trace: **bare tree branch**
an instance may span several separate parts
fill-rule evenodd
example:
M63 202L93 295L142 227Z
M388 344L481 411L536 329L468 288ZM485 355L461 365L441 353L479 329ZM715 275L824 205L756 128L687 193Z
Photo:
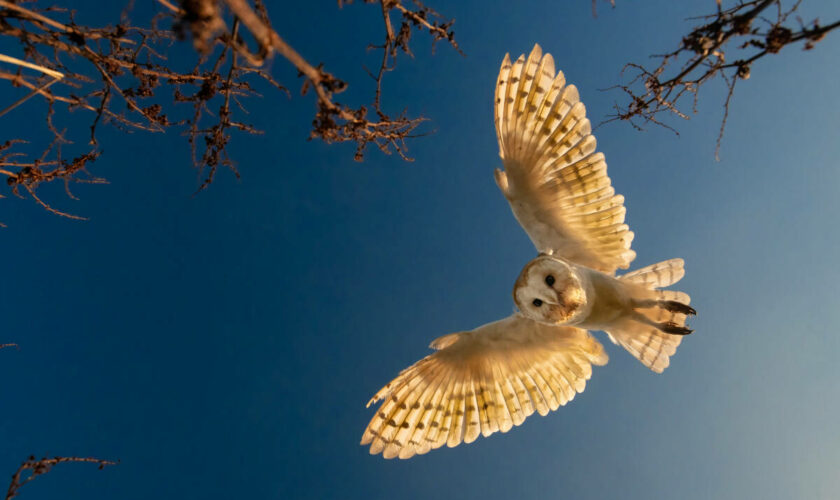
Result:
M687 120L689 116L683 102L690 95L692 102L691 109L695 113L699 88L719 75L725 83L728 91L724 104L724 112L715 152L717 159L729 112L729 106L737 83L750 77L752 64L770 54L776 54L789 45L804 41L803 50L810 50L831 31L840 27L840 20L824 25L816 19L806 24L797 18L798 26L791 26L790 19L799 6L800 0L785 9L782 0L740 0L731 7L723 9L719 0L717 13L701 17L706 22L694 28L684 37L676 50L659 56L659 65L652 69L636 63L628 63L622 72L630 75L628 83L612 87L623 92L630 101L625 104L614 104L615 113L603 123L623 119L639 130L643 124L653 123L677 131L663 122L663 115L673 115ZM776 13L770 18L763 16L770 12Z
M264 62L276 51L293 65L304 79L301 94L313 89L317 103L310 136L329 142L353 142L356 146L354 158L361 161L367 146L372 144L385 153L396 152L407 161L406 139L417 136L416 129L426 118L386 113L383 104L383 77L395 67L398 51L411 56L409 41L413 31L427 31L434 43L442 40L460 52L451 28L453 21L447 21L417 0L363 0L379 6L385 29L384 44L371 46L383 50L382 64L375 78L372 106L351 107L335 100L348 85L318 65L310 63L273 30L263 0L181 0L178 5L169 0L156 0L162 11L145 27L134 25L125 11L117 25L94 27L75 23L74 12L54 6L39 7L37 0L22 2L0 0L0 35L17 43L21 58L0 54L0 62L14 64L9 70L0 69L0 79L30 92L1 112L1 116L36 95L48 103L45 124L53 136L52 144L40 146L41 155L37 160L24 153L25 138L12 139L0 147L2 173L15 196L28 197L52 213L76 219L83 218L55 208L36 194L37 186L61 178L70 198L75 199L68 187L73 182L104 183L104 179L90 175L85 167L101 155L97 132L103 123L121 130L159 133L174 129L184 134L192 152L192 162L202 179L197 190L205 189L213 180L220 166L240 175L227 151L233 132L262 133L238 117L246 113L244 99L261 96L254 87L260 81L288 96L289 92L263 69ZM79 127L59 128L53 122L56 106L91 114L86 138L90 148L75 152L71 161L62 158L62 148L78 149ZM178 39L189 36L198 52L193 67L175 68L167 56ZM250 50L240 33L243 29L255 37L256 47ZM391 19L400 15L399 28ZM26 74L31 68L43 74ZM339 0L339 7L350 2Z
M10 500L17 495L21 487L40 476L46 474L57 464L69 462L78 462L98 464L100 470L109 465L113 465L116 463L111 461L88 457L58 457L48 458L46 457L36 460L34 456L30 456L27 460L23 462L16 472L12 475L12 479L6 495L5 500Z
M414 9L408 8L400 0L366 0L366 3L379 3L384 21L386 35L384 45L372 47L383 49L382 62L376 79L376 89L373 105L376 116L375 120L368 119L368 107L351 108L335 101L335 95L344 91L348 85L324 69L322 65L315 66L309 62L271 28L267 12L261 1L257 0L254 8L245 0L224 0L224 4L236 18L240 19L256 40L262 53L277 52L294 66L305 79L302 89L302 95L313 89L317 97L317 110L310 138L319 138L328 143L343 142L356 142L355 160L362 161L366 145L373 144L386 154L395 151L407 161L405 138L413 137L412 133L425 118L409 118L404 111L393 118L383 111L381 103L381 87L384 74L394 68L398 49L411 55L408 45L413 27L426 30L432 35L434 41L445 40L460 52L451 30L452 22L441 22L436 19L438 14L418 1L413 2ZM221 19L222 12L213 1L190 1L183 4L185 10L195 9L192 17L200 19L202 28L192 30L199 49L207 37L206 30L221 29L227 24ZM399 31L395 31L390 16L393 9L401 13L403 19ZM339 7L350 2L339 0Z

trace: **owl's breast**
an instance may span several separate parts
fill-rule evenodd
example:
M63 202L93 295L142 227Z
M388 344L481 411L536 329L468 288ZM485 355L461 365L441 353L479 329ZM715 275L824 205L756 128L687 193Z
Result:
M632 312L631 297L625 291L622 283L613 277L597 271L578 267L579 271L586 275L587 307L588 311L582 315L576 323L580 327L593 330L603 330L607 328L620 318Z

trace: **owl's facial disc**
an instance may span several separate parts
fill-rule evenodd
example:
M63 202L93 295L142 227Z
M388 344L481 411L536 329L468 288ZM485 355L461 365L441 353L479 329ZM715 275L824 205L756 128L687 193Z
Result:
M548 255L541 255L527 264L523 269L514 286L513 294L515 303L521 312L530 318L541 322L555 325L568 323L582 307L586 302L586 294L574 271L566 262Z

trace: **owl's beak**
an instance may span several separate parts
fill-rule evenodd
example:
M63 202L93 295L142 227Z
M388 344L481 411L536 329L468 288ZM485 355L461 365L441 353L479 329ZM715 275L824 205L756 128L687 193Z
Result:
M583 303L583 298L581 297L579 288L572 286L568 286L561 291L555 289L556 297L556 303L547 303L549 313L548 316L552 318L556 324L568 322Z
M575 305L563 302L556 304L548 304L548 316L557 324L562 324L568 322L572 317L577 309Z

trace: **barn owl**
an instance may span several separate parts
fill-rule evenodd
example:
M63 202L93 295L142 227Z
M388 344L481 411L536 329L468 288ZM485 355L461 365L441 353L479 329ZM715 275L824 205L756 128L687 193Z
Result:
M684 335L692 332L686 326L686 317L695 314L686 293L659 289L680 281L684 274L683 259L671 259L616 277L616 270L628 268L636 253L630 249L633 234L624 222L623 196L616 195L606 171L604 155L596 152L596 142L575 86L566 84L563 72L555 72L553 58L536 44L527 59L523 54L512 64L507 54L502 63L495 94L495 124L504 170L495 169L495 180L519 222L536 247L540 255L525 265L514 285L513 298L518 310L508 317L472 330L445 335L430 343L435 352L406 369L372 397L368 404L384 401L362 435L361 445L370 445L370 454L382 453L385 458L408 458L446 445L450 447L517 426L536 411L543 416L572 400L585 386L594 365L604 365L608 359L603 347L587 330L601 330L654 372L662 373Z

